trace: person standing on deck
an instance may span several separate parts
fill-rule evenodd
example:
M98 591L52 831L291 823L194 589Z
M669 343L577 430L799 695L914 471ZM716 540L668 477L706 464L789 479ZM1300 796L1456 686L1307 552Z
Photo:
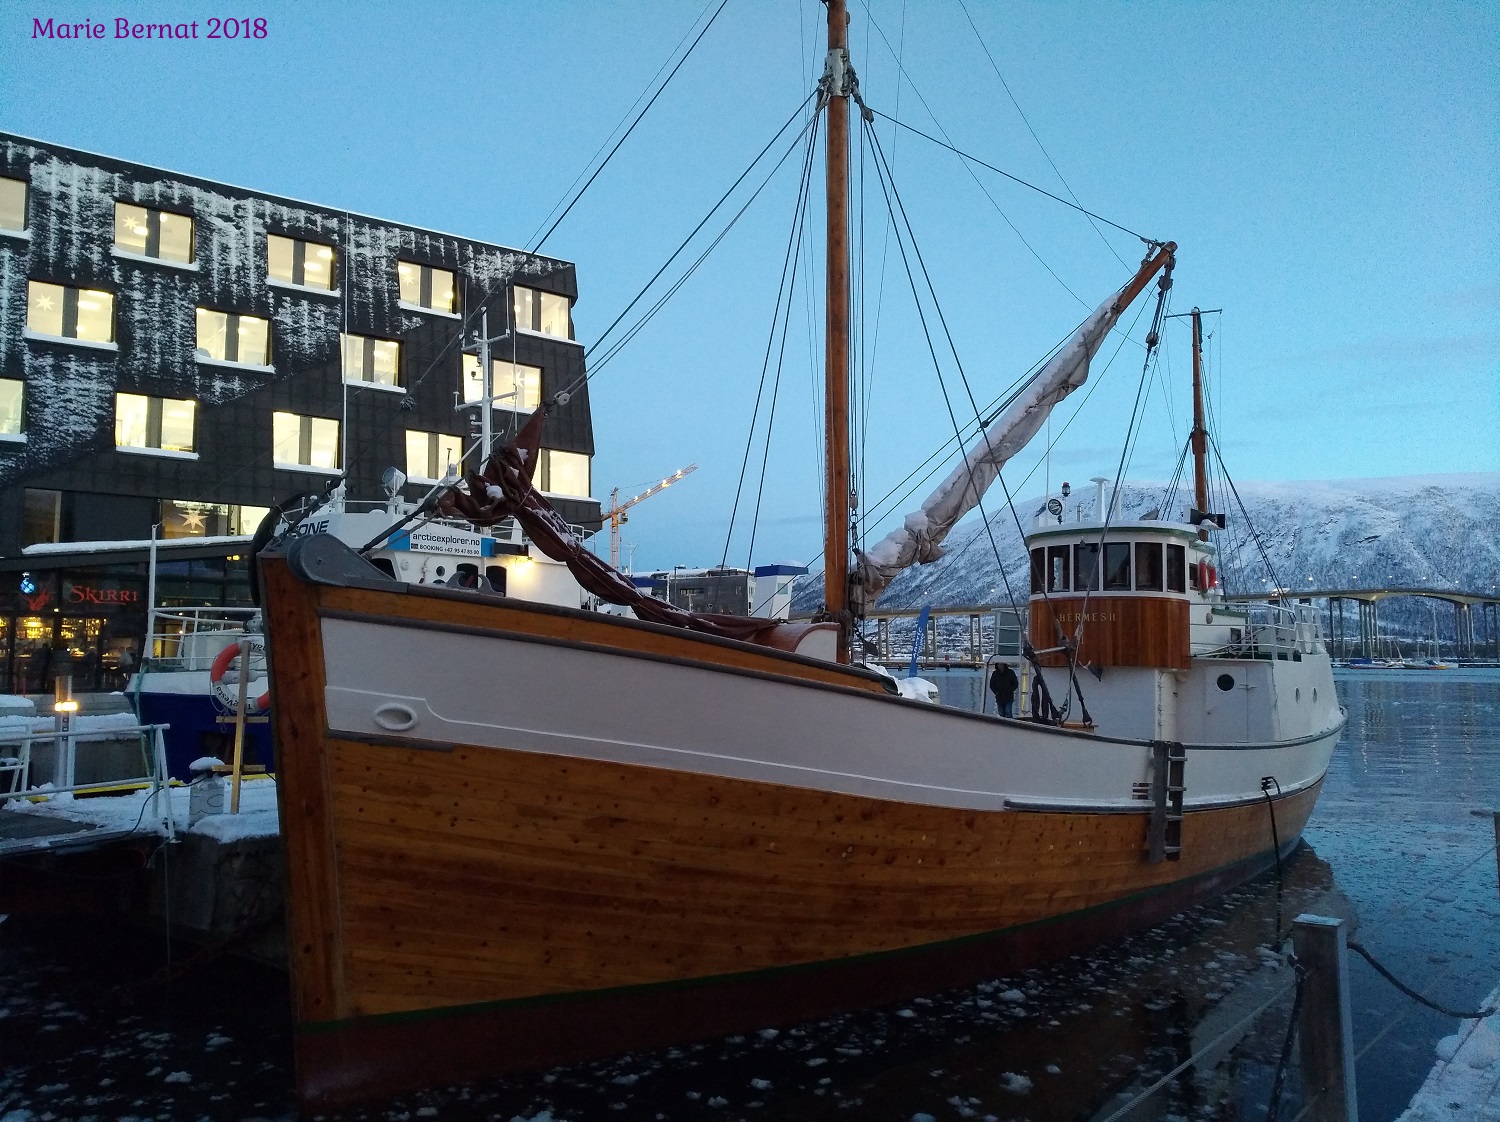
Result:
M989 688L995 698L999 715L1006 718L1013 718L1013 702L1019 682L1014 670L1007 663L997 663L989 681Z

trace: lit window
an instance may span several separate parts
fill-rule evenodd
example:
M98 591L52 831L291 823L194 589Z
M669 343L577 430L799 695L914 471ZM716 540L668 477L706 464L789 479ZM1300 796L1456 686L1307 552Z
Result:
M33 333L90 342L113 343L113 294L104 291L72 288L30 280L28 284L28 304L27 327Z
M587 498L590 494L590 457L582 454L551 449L542 449L539 466L540 488L545 492Z
M496 399L492 406L519 411L532 411L540 405L542 371L540 367L500 360L491 360L491 393ZM462 373L464 402L477 403L484 396L478 357L464 354Z
M8 379L0 379L0 435L20 435L23 431L23 416L24 383L20 380Z
M408 430L406 434L407 458L407 474L411 479L434 482L445 477L449 469L457 466L461 462L463 451L461 438L447 434Z
M455 310L455 278L453 272L424 265L403 261L398 263L398 278L401 303L411 306L451 313Z
M268 321L257 317L198 308L196 312L197 328L197 346L201 357L258 366L268 366L270 361L270 334Z
M268 235L268 274L270 279L287 284L323 290L332 290L335 286L335 252L331 247L275 235Z
M343 377L346 382L359 382L390 386L398 385L400 346L397 342L345 333L341 335Z
M26 207L28 187L26 182L9 178L0 178L0 229L20 231L26 229Z
M269 507L246 505L230 506L229 533L236 535L253 535L270 511Z
M332 419L306 416L276 411L273 415L273 460L276 467L293 468L297 467L336 471L339 466L339 421Z
M230 507L226 505L186 500L163 500L160 504L160 520L163 538L173 538L219 536L229 533Z
M569 299L565 296L515 285L513 290L515 323L519 328L566 339L572 339Z
M182 263L192 263L194 255L194 222L190 217L117 202L115 206L115 248L132 254Z
M196 402L192 400L167 399L127 393L116 393L116 446L122 448L146 448L178 452L192 452L194 448L194 423Z

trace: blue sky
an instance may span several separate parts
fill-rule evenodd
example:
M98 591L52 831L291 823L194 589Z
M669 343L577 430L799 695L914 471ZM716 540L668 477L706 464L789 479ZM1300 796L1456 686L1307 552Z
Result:
M1099 215L1180 246L1173 310L1224 308L1207 322L1218 441L1236 479L1313 479L1500 469L1500 9L1491 4L966 3L982 39L1069 189ZM0 14L0 128L137 161L511 245L525 245L697 19L703 3L260 3L242 14L267 18L266 39L232 42L48 42L30 39L32 15L113 21L115 10L56 2L35 10L11 1ZM630 492L692 461L698 472L635 511L625 533L637 568L720 560L796 193L795 155L700 271L593 384L596 496ZM591 344L806 94L821 67L822 7L813 0L732 0L654 109L545 247L578 265L577 335ZM883 126L881 137L976 397L990 401L1125 279L1142 246L981 170L983 190L952 155ZM854 0L851 46L868 103L1063 195L1067 193L997 78L957 0ZM873 176L865 198L867 338L874 336L864 496L877 500L952 433ZM820 302L797 293L753 560L808 559L819 551L817 433L810 351L821 337ZM1109 343L1095 366L1096 392L1059 438L1077 397L1060 408L1050 462L1028 449L1005 474L1019 493L1115 471L1142 365L1139 345ZM1160 374L1128 474L1158 480L1171 474L1187 421L1188 335L1179 320L1169 329ZM206 8L163 3L119 6L137 20L205 20ZM741 526L728 557L743 564L750 544ZM888 43L899 52L911 83L900 83Z

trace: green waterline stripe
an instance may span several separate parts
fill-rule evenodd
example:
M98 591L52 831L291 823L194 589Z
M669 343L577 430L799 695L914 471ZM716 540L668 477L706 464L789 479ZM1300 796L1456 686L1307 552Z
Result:
M1047 927L1143 901L1174 889L1190 886L1238 867L1272 859L1270 849L1210 870L1189 878L1155 886L1121 898L1069 912L1008 927L934 942L825 960L756 969L742 972L636 984L627 986L549 994L383 1014L374 1014L298 1025L293 1029L298 1035L319 1035L381 1025L414 1023L510 1009L523 1009L720 986L876 962L991 941L1033 928ZM1285 844L1289 852L1300 844L1300 835Z

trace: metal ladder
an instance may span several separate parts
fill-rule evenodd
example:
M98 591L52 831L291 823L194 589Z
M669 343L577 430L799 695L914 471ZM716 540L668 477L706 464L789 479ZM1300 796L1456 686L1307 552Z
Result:
M1186 752L1183 743L1157 740L1151 742L1151 806L1147 844L1147 858L1150 863L1179 859L1182 851L1182 831Z

